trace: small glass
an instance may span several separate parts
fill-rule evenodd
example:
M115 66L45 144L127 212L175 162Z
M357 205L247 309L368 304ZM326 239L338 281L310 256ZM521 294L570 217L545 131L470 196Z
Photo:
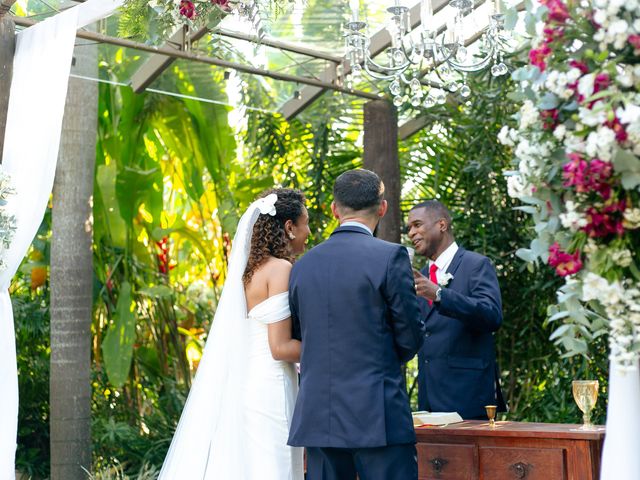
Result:
M495 428L496 424L495 423L495 418L497 410L497 406L495 405L486 405L485 408L489 422L489 427L491 428Z
M596 380L574 380L572 383L572 391L574 399L579 408L583 413L583 425L579 428L582 430L592 430L596 429L591 421L591 412L595 406L598 398L599 382Z

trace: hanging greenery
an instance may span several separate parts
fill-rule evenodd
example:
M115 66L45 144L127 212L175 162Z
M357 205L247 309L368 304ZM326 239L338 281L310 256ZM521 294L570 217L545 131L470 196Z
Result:
M131 0L126 0L121 8L121 13L119 23L119 35L138 39L152 43L157 43L168 38L177 31L183 28L187 32L205 28L212 29L225 17L230 14L236 14L250 22L257 37L261 38L264 34L263 23L270 15L279 15L291 2L284 0Z

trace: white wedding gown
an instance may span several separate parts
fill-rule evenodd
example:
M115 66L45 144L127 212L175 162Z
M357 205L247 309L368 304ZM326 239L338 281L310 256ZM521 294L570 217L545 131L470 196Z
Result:
M287 291L273 296L255 306L248 314L249 326L249 359L244 410L248 434L246 449L246 464L245 471L247 479L280 480L303 480L303 449L287 446L287 442L291 420L298 390L297 374L292 363L273 360L268 343L268 324L284 320L290 316ZM211 479L222 478L214 474Z
M242 279L249 255L253 225L260 214L275 214L276 195L272 194L254 202L240 219L234 240L225 284L203 354L186 403L159 476L159 480L303 480L303 449L287 446L288 433L298 388L296 371L291 363L273 360L268 343L268 324L284 320L290 316L287 291L270 297L247 312L246 301Z

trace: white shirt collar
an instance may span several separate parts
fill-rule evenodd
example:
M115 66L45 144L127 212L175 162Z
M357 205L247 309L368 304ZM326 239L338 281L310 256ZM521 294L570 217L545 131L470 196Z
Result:
M346 221L340 225L341 227L348 226L356 226L365 229L369 234L373 235L373 233L369 227L359 222L355 221Z
M455 240L445 251L441 253L439 257L434 262L430 261L429 264L435 263L438 268L438 273L445 273L450 265L455 255L459 248Z

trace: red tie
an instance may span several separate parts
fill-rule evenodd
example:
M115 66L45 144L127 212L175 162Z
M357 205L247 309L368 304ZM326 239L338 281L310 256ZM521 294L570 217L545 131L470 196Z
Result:
M430 267L429 273L431 282L435 283L436 284L438 283L437 280L436 272L438 269L437 265L434 262ZM431 306L433 302L429 299L429 305Z

